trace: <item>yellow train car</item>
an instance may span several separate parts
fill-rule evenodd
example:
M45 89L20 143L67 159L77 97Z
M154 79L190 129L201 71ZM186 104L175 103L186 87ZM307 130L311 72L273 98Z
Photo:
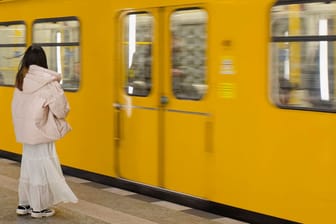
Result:
M16 71L25 48L31 44L41 45L47 53L49 68L63 74L62 85L72 108L68 120L73 129L65 138L57 142L57 150L66 173L162 198L252 223L334 223L333 213L336 209L336 100L335 64L336 18L336 5L335 1L275 0L163 0L121 1L99 0L94 1L70 0L0 0L0 156L20 160L21 146L15 140L10 108Z

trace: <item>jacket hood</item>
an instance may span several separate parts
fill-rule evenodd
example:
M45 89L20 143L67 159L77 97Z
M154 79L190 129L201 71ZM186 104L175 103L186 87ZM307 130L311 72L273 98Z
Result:
M61 76L62 75L56 72L36 65L31 65L24 79L23 86L23 92L26 93L31 93L54 81L57 79L60 79Z

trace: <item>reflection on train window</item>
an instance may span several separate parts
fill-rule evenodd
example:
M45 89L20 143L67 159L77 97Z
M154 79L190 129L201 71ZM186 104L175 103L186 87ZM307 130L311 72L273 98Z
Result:
M188 9L184 10L180 10L173 12L170 19L171 23L171 56L172 90L176 98L180 99L195 100L200 100L207 90L206 77L206 54L207 32L207 15L206 11L199 9Z
M0 86L14 86L18 66L23 55L26 47L26 26L23 21L12 21L10 22L0 22Z
M75 17L65 17L63 18L57 18L39 19L34 22L33 27L33 43L36 44L41 45L47 54L48 66L51 70L54 70L62 74L62 79L61 83L64 90L73 91L78 91L80 80L80 44L79 39L80 33L79 20Z
M331 2L327 4L323 2L315 2L313 3L291 4L289 5L277 4L273 6L271 14L272 24L272 47L271 51L272 57L272 69L271 73L272 87L272 99L281 107L325 111L336 111L335 59L336 45L336 2Z
M125 16L124 21L124 30L123 34L124 44L125 67L126 75L125 90L128 95L141 96L143 97L148 96L151 90L152 84L151 78L152 74L152 49L153 17L148 13L133 13Z

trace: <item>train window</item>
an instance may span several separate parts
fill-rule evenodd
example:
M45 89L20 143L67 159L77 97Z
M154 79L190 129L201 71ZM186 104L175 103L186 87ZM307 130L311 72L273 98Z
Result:
M13 21L9 22L0 22L0 86L14 86L18 66L21 59L24 53L26 46L26 24L22 21Z
M78 19L75 17L65 17L63 18L56 18L38 19L34 21L33 28L33 43L37 44L43 47L47 55L49 68L62 74L62 79L61 83L64 90L73 91L77 91L79 87L80 81L80 27Z
M171 32L171 52L172 90L176 99L196 100L200 100L205 93L207 88L206 79L206 54L207 32L207 14L205 10L199 9L182 9L184 10L179 10L172 13L170 18Z
M335 68L336 62L336 3L332 1L310 2L293 3L296 1L280 1L272 7L271 14L271 19L272 23L271 28L272 39L271 56L271 91L273 101L280 107L296 109L302 109L322 111L336 111L336 85L335 78L336 72Z
M131 95L143 97L148 96L151 90L152 84L152 48L153 26L153 18L151 14L142 12L143 13L134 13L128 14L124 17L123 21L124 27L123 35L125 63L127 74L125 75L127 78L125 84L125 90L128 95Z

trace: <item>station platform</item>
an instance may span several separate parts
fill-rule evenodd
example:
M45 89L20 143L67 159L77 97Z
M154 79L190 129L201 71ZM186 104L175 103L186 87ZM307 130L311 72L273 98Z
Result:
M117 188L104 185L75 177L65 175L66 181L79 199L79 202L75 204L69 203L63 203L54 207L56 214L52 217L37 219L32 218L31 215L19 216L15 213L18 198L17 195L18 181L20 169L20 163L8 159L0 158L0 196L1 200L0 207L0 224L99 224L247 224L247 223L221 216L176 204Z

